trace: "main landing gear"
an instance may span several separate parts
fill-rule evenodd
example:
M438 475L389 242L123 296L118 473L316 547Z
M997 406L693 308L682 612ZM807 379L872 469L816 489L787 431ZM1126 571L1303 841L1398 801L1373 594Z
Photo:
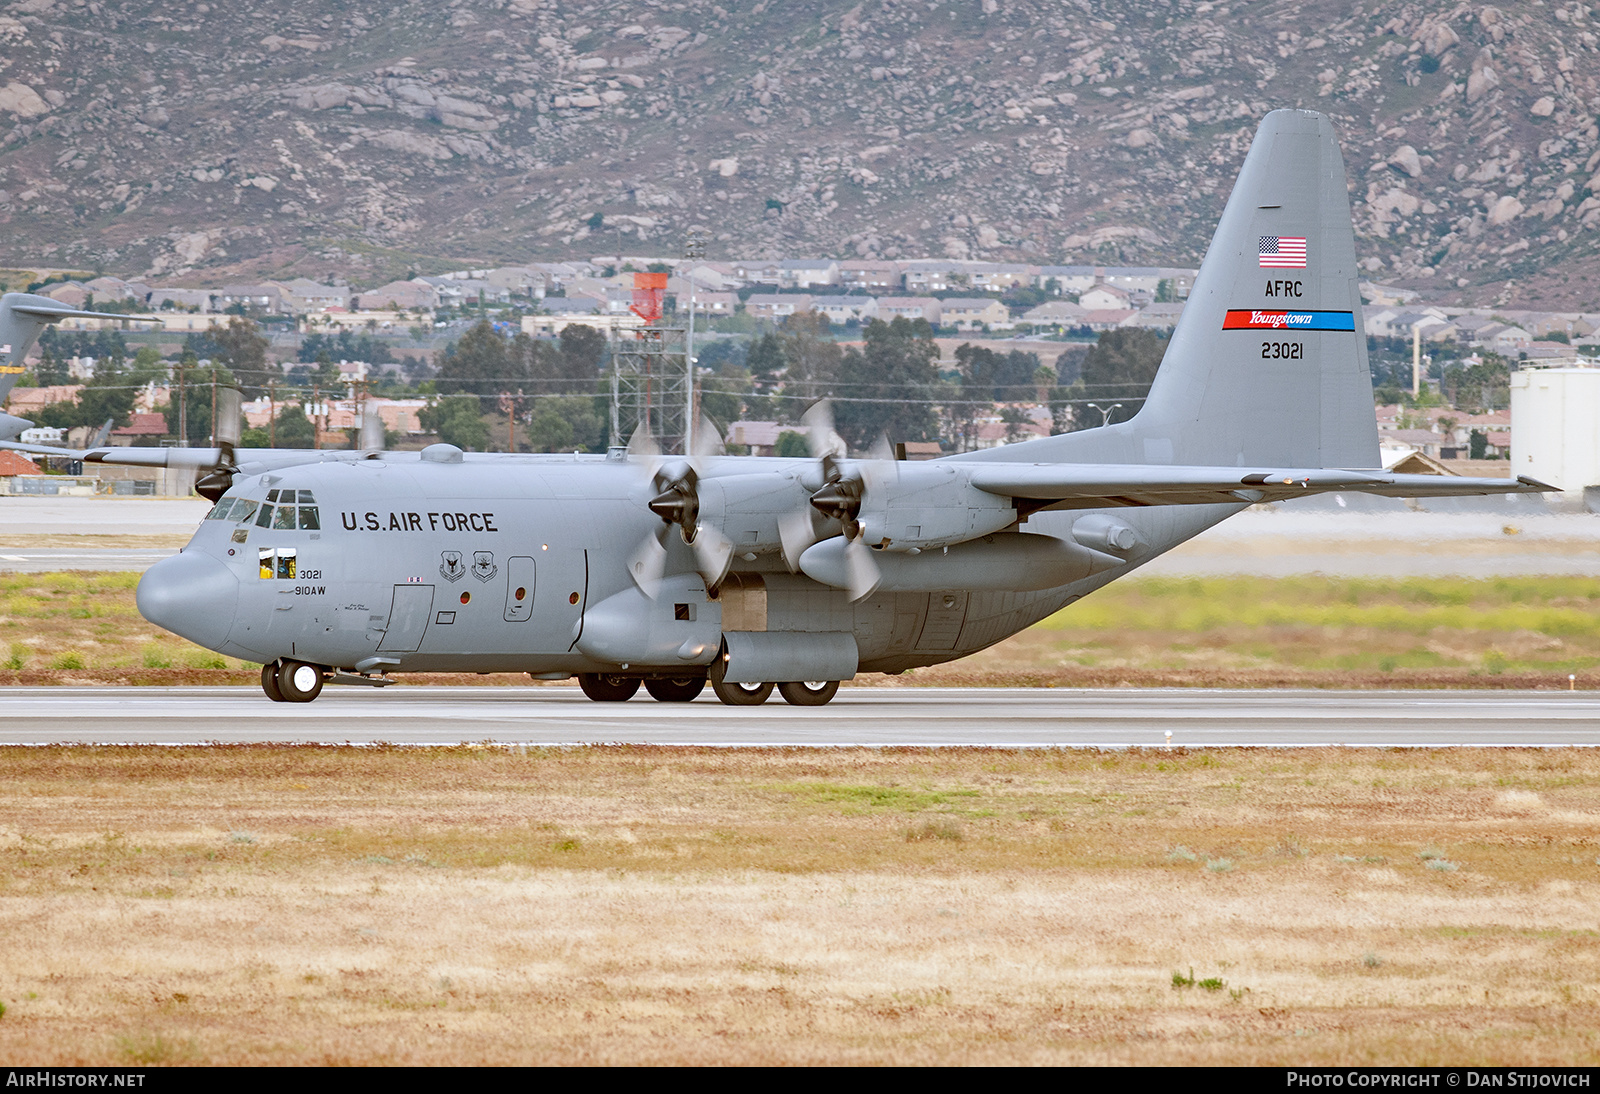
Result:
M651 697L662 702L690 702L701 693L708 681L707 677L657 677L647 678L599 673L583 673L578 676L580 687L590 700L605 702L621 702L631 699L642 685ZM840 681L737 683L724 680L714 666L709 681L714 694L724 704L734 706L755 706L767 702L775 688L788 704L798 706L821 706L835 698Z
M272 701L302 703L311 702L319 695L324 683L324 672L320 667L294 660L282 659L262 666L261 683L264 692Z

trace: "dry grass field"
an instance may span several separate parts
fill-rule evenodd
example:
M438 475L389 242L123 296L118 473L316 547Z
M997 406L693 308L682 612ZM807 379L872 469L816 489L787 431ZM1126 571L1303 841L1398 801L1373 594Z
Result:
M1088 752L654 749L650 748L389 750L250 747L193 749L43 748L0 752L0 1056L14 1064L614 1063L1597 1064L1600 1055L1600 754L1587 750Z
M1565 688L1572 674L1581 688L1600 687L1600 578L1525 577L1492 579L1134 578L1107 587L1046 621L973 657L892 679L907 685L1112 686L1207 686ZM257 666L217 655L147 624L136 612L133 573L0 574L0 684L119 684L254 683ZM527 683L526 676L401 677L402 682Z

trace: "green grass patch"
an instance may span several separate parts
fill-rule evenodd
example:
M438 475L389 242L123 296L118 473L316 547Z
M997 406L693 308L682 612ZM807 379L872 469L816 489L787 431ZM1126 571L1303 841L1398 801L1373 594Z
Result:
M880 809L904 812L914 812L952 805L954 799L968 799L980 797L980 792L975 790L916 790L902 787L819 783L800 783L773 787L774 791L793 795L802 800L820 804L839 804L865 809Z

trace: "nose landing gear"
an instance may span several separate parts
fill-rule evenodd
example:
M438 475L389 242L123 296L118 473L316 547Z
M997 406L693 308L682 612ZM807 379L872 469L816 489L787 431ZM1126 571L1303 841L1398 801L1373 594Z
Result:
M268 698L276 702L290 702L303 703L312 701L319 695L324 683L324 671L320 667L294 660L281 660L263 665L261 676L262 689Z

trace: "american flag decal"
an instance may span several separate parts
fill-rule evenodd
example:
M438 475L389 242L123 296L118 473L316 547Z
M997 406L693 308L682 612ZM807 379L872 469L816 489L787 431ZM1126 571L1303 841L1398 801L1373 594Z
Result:
M1307 238L1301 237L1262 236L1259 242L1259 268L1307 268Z

